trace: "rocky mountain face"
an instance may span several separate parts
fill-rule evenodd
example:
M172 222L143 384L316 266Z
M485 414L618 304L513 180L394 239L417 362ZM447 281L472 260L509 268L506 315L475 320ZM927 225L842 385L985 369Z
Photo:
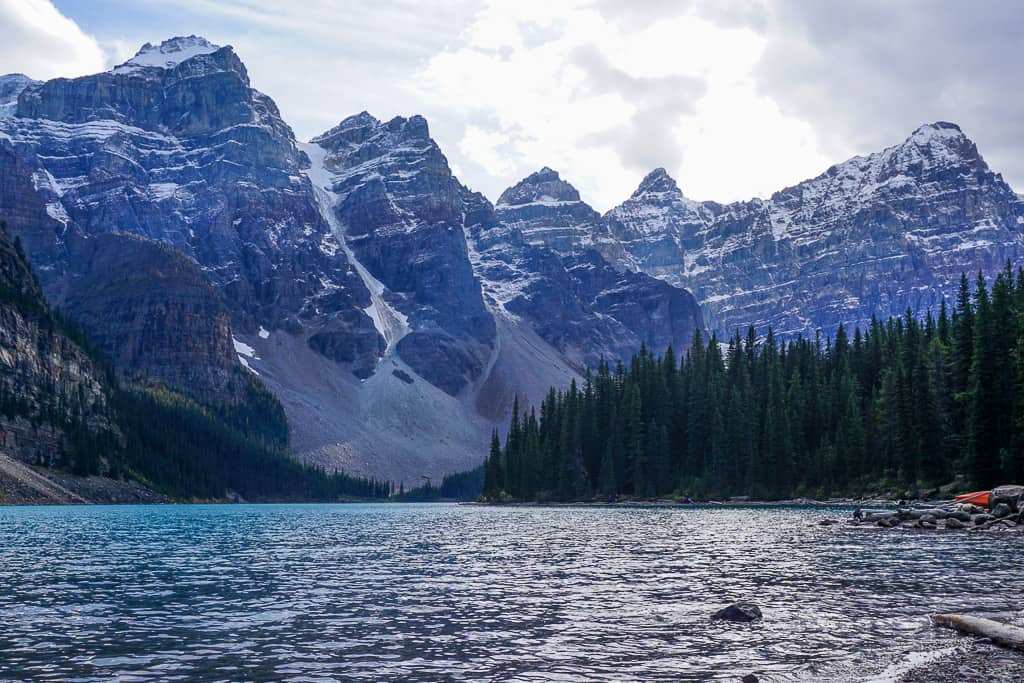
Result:
M369 290L376 291L370 312L387 343L419 376L453 396L481 376L494 345L496 327L482 300L480 286L469 262L463 227L465 189L454 178L440 149L429 136L427 123L422 117L396 118L383 124L365 112L349 118L312 141L306 149L313 163L311 176L328 197L329 219L336 225Z
M89 267L76 255L93 253L76 243L114 232L125 232L158 241L191 259L227 305L235 327L243 333L281 329L308 336L343 332L349 342L330 349L332 357L355 366L372 366L380 342L372 321L362 310L370 298L322 216L301 166L307 162L271 99L251 88L245 68L232 49L190 36L143 48L136 57L106 73L28 84L19 94L15 114L0 118L0 203L13 234L20 235L50 299L63 302L78 288L75 278ZM204 353L212 357L223 353L224 334L191 339L191 344L212 343ZM163 374L187 377L192 370L184 367ZM149 365L169 362L167 358L152 358ZM180 266L178 262L165 265L168 272ZM208 302L206 310L215 312L218 306ZM150 263L159 255L147 252Z
M17 100L22 91L30 85L39 83L22 74L9 74L0 76L0 116L8 116L13 115L17 107Z
M600 223L600 215L580 199L578 191L550 168L543 168L504 192L492 213L481 207L469 229L475 262L493 307L503 313L527 322L538 335L579 366L595 367L601 356L612 359L628 357L643 345L661 351L671 345L681 349L689 344L695 330L703 327L701 312L690 293L640 272L615 269L592 245L591 237Z
M191 35L145 46L130 61L102 74L39 83L23 77L0 77L0 208L23 242L48 298L78 320L124 377L152 376L206 399L231 402L238 394L232 375L247 367L272 389L286 409L296 456L325 468L409 482L475 466L483 456L491 428L505 425L514 397L535 403L551 384L566 384L599 357L625 357L642 345L685 344L701 320L689 294L643 274L615 271L600 254L573 250L556 234L600 217L550 170L495 206L457 181L421 116L381 122L365 113L349 118L309 143L298 143L271 99L251 87L245 67L233 50ZM548 195L556 206L529 208Z
M1009 259L1016 263L1024 256L1024 202L984 161L973 142L954 124L940 122L919 128L901 144L833 166L818 177L777 192L768 199L728 204L689 201L661 168L646 177L632 197L608 213L594 238L606 255L622 267L643 271L694 292L710 326L725 334L752 324L764 330L770 325L780 334L831 332L840 324L865 325L872 316L900 315L908 306L920 311L940 306L941 297L955 291L961 271L993 273Z
M571 184L561 179L558 173L548 167L544 167L503 192L499 198L495 208L498 220L522 233L524 240L531 245L542 245L559 252L568 253L588 245L601 220L600 214L580 199L579 193Z
M22 254L0 226L0 453L24 462L49 466L61 464L67 443L73 431L117 438L117 430L110 418L110 410L103 372L75 341L71 340L50 314L41 291Z

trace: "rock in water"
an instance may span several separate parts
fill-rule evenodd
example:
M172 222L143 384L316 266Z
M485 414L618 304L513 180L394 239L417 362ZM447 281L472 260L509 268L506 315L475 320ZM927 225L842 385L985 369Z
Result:
M956 517L950 516L946 521L946 529L964 529L967 525L962 521Z
M762 613L760 609L752 603L746 602L738 602L717 611L712 618L716 620L723 620L733 622L750 622L762 619Z

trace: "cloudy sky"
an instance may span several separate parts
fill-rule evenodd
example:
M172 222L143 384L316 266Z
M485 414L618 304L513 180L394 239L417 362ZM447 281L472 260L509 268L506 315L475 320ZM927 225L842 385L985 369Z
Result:
M836 2L821 0L457 0L432 3L427 0L301 0L0 0L0 23L6 27L0 50L0 73L22 71L36 78L79 75L104 69L131 56L141 43L195 33L234 47L247 66L254 86L272 96L300 138L308 139L350 114L366 110L379 118L422 113L462 181L494 199L507 186L545 164L559 170L597 209L606 210L629 195L646 172L663 165L691 198L725 201L762 196L823 171L834 162L899 142L921 123L942 120L958 122L988 160L1019 191L1024 192L1023 6L1016 0L924 0Z

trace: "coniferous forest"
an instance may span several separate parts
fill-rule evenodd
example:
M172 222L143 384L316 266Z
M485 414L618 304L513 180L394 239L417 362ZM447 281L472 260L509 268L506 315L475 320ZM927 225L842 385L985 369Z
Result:
M979 273L972 287L964 275L951 310L916 312L850 332L841 326L833 338L778 340L770 329L762 338L753 328L726 341L698 334L681 359L670 347L662 357L645 350L614 369L604 362L579 385L549 393L537 410L520 411L517 403L504 447L495 432L486 465L484 497L491 500L577 500L675 495L708 498L745 495L760 499L868 494L889 491L913 493L956 481L979 489L1024 478L1024 269L1012 270L1010 264L989 285Z

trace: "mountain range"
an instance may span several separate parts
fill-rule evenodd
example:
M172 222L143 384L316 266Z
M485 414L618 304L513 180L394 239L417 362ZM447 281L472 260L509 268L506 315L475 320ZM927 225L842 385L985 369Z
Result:
M307 142L298 141L270 98L251 87L245 66L232 49L192 35L144 46L135 57L105 73L41 82L19 75L0 77L0 218L19 239L49 303L76 322L125 382L157 380L200 399L230 406L246 400L246 370L272 390L288 418L293 456L326 469L409 483L476 466L483 458L491 430L506 423L515 400L534 406L552 385L564 387L602 359L624 359L642 348L686 348L699 328L725 335L751 324L783 334L809 333L934 305L962 271L994 271L1024 248L1024 202L985 163L972 142L952 123L924 125L900 145L837 165L815 178L762 199L725 205L687 199L663 168L649 174L630 198L602 216L556 171L546 167L513 185L494 203L459 182L421 116L380 121L363 111Z

